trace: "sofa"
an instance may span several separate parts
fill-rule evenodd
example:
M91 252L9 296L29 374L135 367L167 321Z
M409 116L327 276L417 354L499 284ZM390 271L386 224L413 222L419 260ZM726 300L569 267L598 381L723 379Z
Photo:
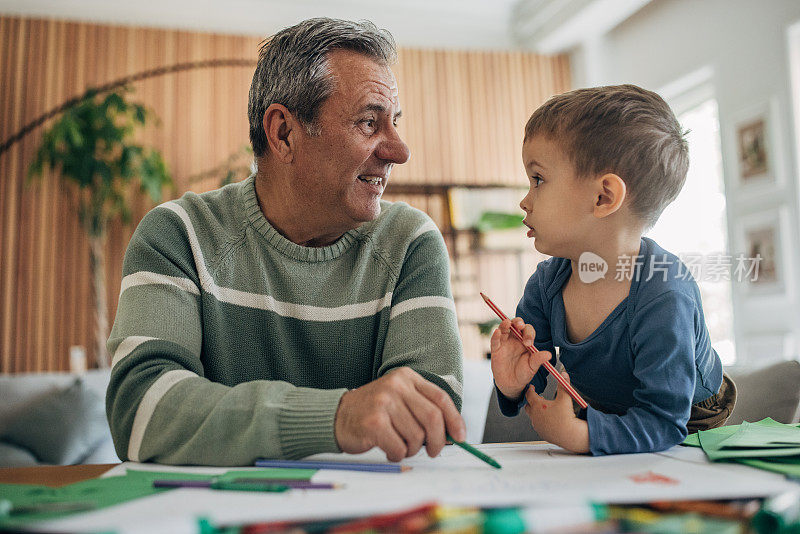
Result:
M120 461L114 449L105 413L105 393L111 373L107 370L91 370L78 375L67 373L41 373L0 375L0 467L16 467L38 465L56 465L106 463L115 463Z
M735 408L725 425L739 424L745 421L753 422L769 417L779 422L788 423L800 423L800 362L792 360L775 363L758 369L734 371L729 373L737 387L737 398ZM491 391L482 438L484 443L539 440L539 436L533 429L524 411L511 418L503 416L500 412L495 391ZM555 380L550 378L543 394L546 398L553 398L556 388Z
M56 465L102 463L115 463L120 461L114 449L105 414L105 392L109 379L109 370L92 370L80 375L60 373L0 375L0 468L46 464ZM737 403L728 424L759 420L769 416L781 422L800 422L800 362L786 361L748 372L732 373L738 389ZM467 428L467 441L472 443L539 440L524 412L514 418L508 418L499 413L488 360L466 360L464 364L464 396L462 412ZM553 397L555 381L545 390L545 396Z
M110 374L108 370L90 370L83 374L51 373L0 375L0 467L102 463L115 463L120 461L114 449L106 417L104 400ZM467 425L467 441L474 443L481 442L487 404L493 387L488 360L465 364L465 396L462 409Z

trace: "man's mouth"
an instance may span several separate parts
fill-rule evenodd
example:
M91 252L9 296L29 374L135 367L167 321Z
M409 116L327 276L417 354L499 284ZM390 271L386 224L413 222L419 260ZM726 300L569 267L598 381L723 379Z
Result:
M362 175L357 178L362 181L371 185L381 185L383 182L383 177L379 176L374 176Z

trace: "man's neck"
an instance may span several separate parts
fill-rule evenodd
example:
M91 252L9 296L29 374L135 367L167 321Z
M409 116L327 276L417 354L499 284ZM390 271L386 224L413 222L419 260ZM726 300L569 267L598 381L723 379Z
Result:
M275 174L270 174L269 171L260 167L255 177L255 192L262 213L273 228L287 239L298 245L308 247L323 247L335 243L347 230L325 228L315 218L314 210L308 209L304 206L304 199L294 194L294 190L283 185L285 178Z

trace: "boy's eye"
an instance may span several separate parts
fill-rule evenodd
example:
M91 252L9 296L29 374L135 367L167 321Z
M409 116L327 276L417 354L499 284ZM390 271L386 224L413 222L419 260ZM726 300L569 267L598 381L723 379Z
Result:
M538 188L539 186L543 181L541 177L537 175L531 176L531 180L534 188Z

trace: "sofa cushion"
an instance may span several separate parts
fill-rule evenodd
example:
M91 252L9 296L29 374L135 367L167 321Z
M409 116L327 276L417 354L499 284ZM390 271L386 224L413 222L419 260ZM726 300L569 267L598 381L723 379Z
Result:
M522 409L515 417L507 417L502 414L499 407L496 388L492 384L492 391L488 407L482 443L537 441L542 439L533 428L526 412ZM557 381L548 374L546 386L541 395L548 400L554 399L557 389ZM561 369L560 363L556 368Z
M38 460L29 450L11 444L0 442L0 467L22 467L38 465Z
M800 412L800 361L784 361L761 369L746 373L731 373L731 377L736 385L737 389L737 399L733 412L725 425L739 424L744 421L753 422L759 421L767 417L783 423L797 423Z
M86 387L104 399L111 372L107 369L91 369L79 375L63 372L4 374L0 374L0 433L10 418L13 418L20 407L38 397L51 394L72 384L76 378L80 378Z
M18 407L13 413L0 433L0 441L27 449L35 455L40 462L59 465L75 464L91 454L103 440L108 432L103 400L85 385L81 379L76 379L68 387L51 391L40 395Z

